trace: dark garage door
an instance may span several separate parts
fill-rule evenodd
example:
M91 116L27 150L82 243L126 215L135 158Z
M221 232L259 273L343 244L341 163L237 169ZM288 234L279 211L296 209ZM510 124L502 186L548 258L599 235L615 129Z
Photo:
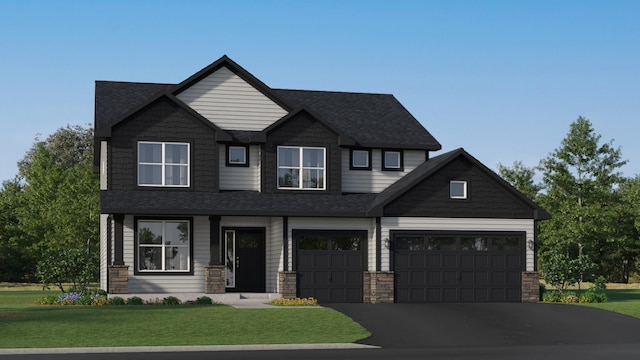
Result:
M314 297L320 302L363 302L363 284L364 256L366 240L366 231L298 231L294 230L293 235L297 245L297 260L296 264L298 277L297 282L299 297Z
M393 232L393 239L395 282L395 302L521 302L521 274L525 269L524 233L489 233Z

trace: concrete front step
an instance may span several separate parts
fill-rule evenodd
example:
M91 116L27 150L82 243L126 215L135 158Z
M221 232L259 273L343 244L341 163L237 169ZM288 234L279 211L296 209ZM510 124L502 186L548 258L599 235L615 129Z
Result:
M137 294L109 294L109 297L120 297L125 299L133 297L139 297L146 301L153 301L157 299L161 301L164 298L172 296L178 298L183 302L190 301L195 301L197 298L205 296L211 298L214 303L219 303L231 305L254 303L265 303L271 300L276 299L281 297L281 294L275 293L250 293L240 292L238 293L212 294L198 293L159 293Z

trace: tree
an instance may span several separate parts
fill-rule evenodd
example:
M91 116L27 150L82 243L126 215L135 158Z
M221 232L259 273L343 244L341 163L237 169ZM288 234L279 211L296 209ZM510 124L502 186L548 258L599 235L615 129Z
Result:
M23 187L17 179L3 182L0 192L0 281L28 281L34 279L34 267L35 261L34 254L27 250L33 241L33 239L27 236L20 228L19 220L15 210L24 205Z
M501 177L503 178L518 190L529 198L535 200L542 189L542 185L534 183L535 168L531 167L527 167L520 161L515 161L512 167L508 167L498 163L498 170Z
M561 253L576 259L585 254L589 254L591 258L598 259L599 265L603 267L605 243L614 239L611 225L616 223L619 213L616 209L618 198L615 190L623 180L619 168L626 163L621 157L621 149L613 147L612 142L600 144L600 135L596 134L590 121L581 117L571 124L569 132L558 148L539 164L543 174L543 192L538 199L539 203L551 213L552 219L541 223L541 255L543 263L550 253Z

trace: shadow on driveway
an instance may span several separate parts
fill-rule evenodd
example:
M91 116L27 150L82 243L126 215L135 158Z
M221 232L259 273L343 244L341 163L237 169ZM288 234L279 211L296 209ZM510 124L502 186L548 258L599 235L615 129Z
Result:
M557 304L495 303L472 303L464 304L331 304L323 305L344 313L370 331L372 336L358 343L380 346L384 348L405 348L501 346L560 345L593 344L640 344L640 319L606 311L581 306Z

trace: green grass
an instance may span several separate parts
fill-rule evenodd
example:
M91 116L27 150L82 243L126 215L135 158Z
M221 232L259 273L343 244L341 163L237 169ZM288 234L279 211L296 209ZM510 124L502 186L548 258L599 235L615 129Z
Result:
M329 308L314 308L237 309L224 305L204 306L189 305L177 306L107 306L100 307L78 306L52 306L34 305L33 300L48 294L56 294L56 291L18 291L1 289L0 294L0 348L91 347L201 345L274 344L317 343L350 343L368 337L370 333L347 317Z
M605 292L609 300L604 303L594 303L580 304L582 305L605 310L611 311L635 317L640 319L640 289L634 288L630 288L626 289L607 289Z

